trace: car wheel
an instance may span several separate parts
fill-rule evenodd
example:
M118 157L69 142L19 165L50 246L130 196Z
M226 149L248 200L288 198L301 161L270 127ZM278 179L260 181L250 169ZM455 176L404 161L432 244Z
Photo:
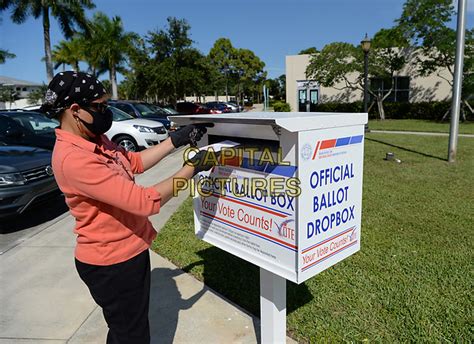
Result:
M138 151L138 146L136 142L131 136L125 135L120 135L114 139L114 141L117 145L122 146L125 150L129 151L134 152Z

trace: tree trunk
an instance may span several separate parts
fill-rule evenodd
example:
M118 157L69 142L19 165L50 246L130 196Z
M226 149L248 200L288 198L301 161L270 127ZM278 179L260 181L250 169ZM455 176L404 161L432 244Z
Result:
M48 83L52 80L53 76L52 54L51 52L50 31L49 6L43 6L43 29L44 41L45 57L46 71Z
M465 105L467 106L471 113L472 114L474 114L474 110L471 106L467 100L464 100Z
M225 88L226 102L228 102L228 77L226 72L226 84Z
M380 118L381 120L385 120L385 114L383 105L383 101L382 98L378 97L377 98L377 104L379 112Z
M112 99L118 99L117 81L116 76L116 72L115 65L111 65L109 74L110 76L110 81L112 89Z

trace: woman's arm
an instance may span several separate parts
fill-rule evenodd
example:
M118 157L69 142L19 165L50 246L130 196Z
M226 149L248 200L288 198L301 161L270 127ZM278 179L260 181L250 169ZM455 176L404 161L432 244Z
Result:
M158 191L161 196L160 205L162 206L169 200L173 197L173 190L174 184L173 180L176 178L186 179L187 180L193 177L195 170L193 166L185 165L175 174L171 177L161 182L154 185L153 187Z
M153 166L174 149L189 144L196 146L196 142L200 140L207 131L206 127L212 127L213 123L204 123L202 124L191 124L181 128L179 130L169 133L170 137L158 145L145 150L140 153L143 165L145 171Z
M212 151L212 154L214 154L215 160L210 159L206 159L206 158L210 151L202 150L194 156L186 161L185 165L175 174L171 177L161 182L154 185L155 190L159 192L161 197L161 205L165 204L173 195L174 191L173 189L175 185L174 181L176 178L189 180L195 175L200 172L209 170L213 167L218 164L219 154Z
M170 138L169 138L157 145L146 149L140 152L140 156L142 161L143 167L145 171L152 167L171 152L175 148L172 143Z

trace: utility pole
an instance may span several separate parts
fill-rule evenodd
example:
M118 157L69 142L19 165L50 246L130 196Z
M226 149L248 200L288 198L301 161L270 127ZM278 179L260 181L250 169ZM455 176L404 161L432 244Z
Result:
M451 119L449 143L448 154L448 162L451 163L455 162L456 158L459 127L459 121L462 87L462 80L464 56L465 38L465 12L467 0L458 0L457 25L457 30L456 51L453 86L451 113Z

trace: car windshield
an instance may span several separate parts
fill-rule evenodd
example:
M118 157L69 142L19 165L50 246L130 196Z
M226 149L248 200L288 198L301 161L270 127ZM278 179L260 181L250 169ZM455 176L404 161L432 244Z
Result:
M168 107L166 107L162 109L168 114L171 115L179 115L180 113L173 109Z
M147 104L147 106L155 110L155 113L160 114L167 114L166 110L165 109L153 104Z
M134 119L134 117L128 114L123 111L116 108L112 106L110 106L110 108L113 114L113 121L118 121L116 122L123 121L133 119Z
M137 110L138 110L142 117L156 117L156 110L152 107L146 104L142 103L138 103L134 104Z
M9 116L15 121L29 131L38 134L49 134L54 133L54 129L59 126L59 122L56 120L48 118L41 114L37 113L16 113Z

